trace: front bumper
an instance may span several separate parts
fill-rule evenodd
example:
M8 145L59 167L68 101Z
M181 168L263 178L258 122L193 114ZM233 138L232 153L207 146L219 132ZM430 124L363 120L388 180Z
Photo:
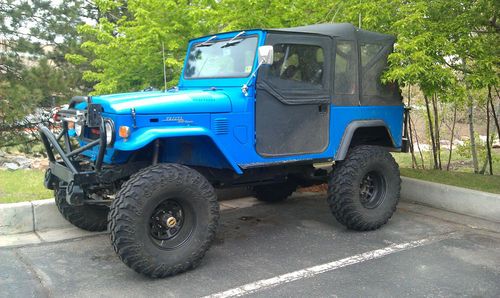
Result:
M73 150L70 145L67 125L63 125L63 130L57 137L45 126L39 126L39 131L49 159L49 168L46 173L44 183L46 188L51 189L65 189L66 193L66 201L71 205L96 204L109 204L111 200L97 200L88 194L99 192L105 190L109 193L113 193L116 191L115 184L150 164L145 161L130 161L124 164L107 165L103 167L103 159L105 154L106 144L106 133L104 127L104 122L103 120L100 127L102 132L100 138ZM96 146L99 146L99 153L94 161L80 155L84 151L91 149ZM65 149L60 144L62 138ZM56 159L57 154L60 158Z
M53 189L57 186L56 183L63 182L66 188L68 204L77 205L82 204L85 196L84 191L85 186L99 184L100 180L104 156L106 149L106 132L103 119L100 117L100 137L81 147L73 149L70 140L67 122L63 122L63 128L60 134L56 136L45 126L41 125L38 127L42 141L46 150L49 161L49 168L46 173L44 183L46 188ZM98 154L94 162L93 166L86 166L86 171L75 159L79 154L87 150L91 149L96 146L99 146ZM64 149L60 144L61 139L63 139ZM56 160L56 154L60 156L60 160Z

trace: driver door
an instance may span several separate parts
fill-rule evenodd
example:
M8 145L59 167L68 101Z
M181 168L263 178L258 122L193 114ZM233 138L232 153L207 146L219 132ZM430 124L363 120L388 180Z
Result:
M285 156L318 153L323 152L328 147L329 141L330 95L331 39L323 36L279 33L270 33L265 43L274 47L274 60L272 65L263 65L259 72L256 87L255 122L256 132L256 151L263 156Z

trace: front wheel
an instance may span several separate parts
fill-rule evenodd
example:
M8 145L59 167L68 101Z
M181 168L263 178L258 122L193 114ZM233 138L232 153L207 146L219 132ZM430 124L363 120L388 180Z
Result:
M386 223L393 215L400 197L400 188L401 182L398 164L386 149L376 146L359 146L349 150L346 159L336 164L329 178L328 189L328 203L333 214L338 221L353 230L365 231L377 229Z
M208 249L215 235L219 214L219 207L214 189L200 173L188 167L176 164L158 164L144 169L133 175L129 181L125 182L112 205L108 220L113 248L123 262L135 271L151 277L164 277L176 274L197 266Z
M109 210L108 206L89 205L77 206L73 206L67 203L66 198L66 188L62 187L56 187L54 191L55 201L57 208L64 218L76 227L89 231L105 231L107 227L107 218Z

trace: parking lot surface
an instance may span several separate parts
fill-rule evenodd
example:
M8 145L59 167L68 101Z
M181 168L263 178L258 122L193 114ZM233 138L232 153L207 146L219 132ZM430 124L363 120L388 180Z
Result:
M287 201L277 204L263 204L223 211L216 240L198 268L189 272L165 279L150 279L135 273L119 261L112 249L107 234L61 242L22 247L0 249L0 297L137 297L150 296L173 297L228 297L241 295L259 297L341 297L364 296L388 297L415 296L467 296L500 297L500 235L498 225L434 209L406 203L402 203L389 223L379 230L370 232L356 232L348 230L334 220L327 206L324 195L297 194Z

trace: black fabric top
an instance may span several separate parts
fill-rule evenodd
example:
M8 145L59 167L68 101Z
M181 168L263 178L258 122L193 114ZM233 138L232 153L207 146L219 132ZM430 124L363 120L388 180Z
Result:
M305 33L322 35L332 37L332 38L336 37L347 40L358 40L362 42L373 43L394 43L395 37L391 35L383 34L360 29L349 23L325 23L321 24L318 24L287 28L265 29L258 28L248 29L244 31L261 30L269 32ZM190 39L190 41L205 37L214 36L214 34L203 36ZM233 30L235 31L221 32L224 33L240 32L243 30Z
M273 29L265 30L270 32L275 31L275 32L306 33L323 35L331 37L337 37L348 40L357 40L367 42L372 42L393 43L395 40L394 36L369 31L358 28L349 23L325 23L323 24L319 24L304 26L288 28Z

